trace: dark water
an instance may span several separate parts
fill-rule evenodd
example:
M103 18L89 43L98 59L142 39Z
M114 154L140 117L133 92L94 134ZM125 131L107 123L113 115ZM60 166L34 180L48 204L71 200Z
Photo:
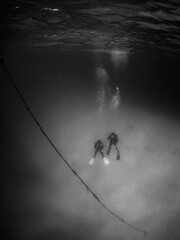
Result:
M179 182L180 133L179 112L180 102L179 91L180 67L179 50L180 5L178 1L100 1L95 0L63 1L24 1L4 1L1 5L1 26L0 45L5 65L30 108L48 135L67 161L85 182L110 209L130 224L138 228L149 232L145 239L150 240L178 240L180 236L179 228L180 214L180 186ZM123 239L136 240L143 239L143 234L119 221L106 211L86 189L49 144L27 111L12 85L2 66L0 68L1 86L2 154L3 205L1 205L4 239L33 240L62 240L66 239L111 240ZM106 145L106 138L111 131L115 131L119 136L120 162L116 161L116 153L113 148L109 158L110 164L106 166L99 155L91 167L88 163L94 152L93 146L95 141L100 138ZM117 96L117 86L120 92Z
M18 48L24 46L27 48L34 48L49 47L64 50L64 49L77 50L81 49L85 50L90 49L103 49L122 48L131 52L143 52L152 53L157 56L164 55L171 57L179 56L179 51L180 41L179 37L180 27L180 4L178 0L154 1L118 0L91 0L43 1L27 1L19 0L17 1L2 1L1 6L1 38L1 49L12 48Z

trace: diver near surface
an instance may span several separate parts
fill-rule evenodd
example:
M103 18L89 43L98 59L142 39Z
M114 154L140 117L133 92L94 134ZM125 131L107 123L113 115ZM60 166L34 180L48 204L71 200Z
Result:
M106 165L110 163L109 162L107 158L106 159L103 152L104 146L104 145L102 141L100 140L99 140L95 142L94 147L95 148L94 157L90 159L89 164L92 165L94 163L96 156L98 152L100 153L104 161L104 162Z
M120 153L117 145L118 141L118 135L112 132L111 133L107 138L107 140L110 142L108 144L109 146L106 154L109 155L111 150L112 145L114 145L117 152L117 155L116 160L120 160Z

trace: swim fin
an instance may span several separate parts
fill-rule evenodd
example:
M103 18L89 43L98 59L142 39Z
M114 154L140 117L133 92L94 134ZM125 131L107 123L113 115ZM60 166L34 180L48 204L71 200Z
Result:
M103 159L105 164L108 165L109 164L109 160L108 159L104 157Z
M90 166L91 165L94 163L95 159L96 158L91 158L89 162Z

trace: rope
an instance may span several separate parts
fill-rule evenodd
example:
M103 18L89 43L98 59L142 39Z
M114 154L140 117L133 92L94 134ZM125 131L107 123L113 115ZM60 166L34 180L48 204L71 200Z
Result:
M57 153L63 160L70 169L72 172L81 182L86 188L87 192L90 192L95 199L102 205L102 207L106 209L109 213L115 217L120 221L124 223L133 229L139 232L143 233L144 238L148 233L148 232L138 228L130 224L116 214L107 207L99 198L91 189L83 180L71 166L68 162L63 156L46 133L35 116L26 102L23 96L15 83L10 74L4 65L2 61L1 64L4 70L8 76L10 80L11 84L12 84L16 91L26 108L29 113L41 131L42 133Z

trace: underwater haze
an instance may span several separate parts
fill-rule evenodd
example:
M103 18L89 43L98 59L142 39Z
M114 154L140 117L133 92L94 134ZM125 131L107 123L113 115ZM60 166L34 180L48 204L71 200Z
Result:
M175 102L169 90L174 83L164 79L164 85L169 85L168 89L157 91L160 96L156 97L157 86L161 87L161 72L148 72L147 80L155 76L160 78L155 88L152 80L143 83L145 77L142 73L146 67L152 66L154 62L142 63L140 58L131 60L122 67L119 74L112 61L112 55L108 53L62 53L30 52L23 52L7 56L6 65L29 106L45 131L58 149L72 167L107 207L133 226L148 231L147 239L178 239L180 235L179 228L180 195L179 172L180 143L179 100ZM2 107L3 113L3 180L5 188L4 224L7 236L13 239L143 239L143 234L121 222L104 209L79 180L57 154L44 136L27 111L3 70L1 68L3 101ZM111 130L119 135L119 145L121 160L117 162L114 148L109 156L110 165L105 165L99 154L91 167L88 163L94 152L94 142L100 138L106 144L106 139ZM174 66L164 64L164 71L168 73ZM97 56L104 60L103 64L97 66ZM122 93L116 96L116 83ZM138 69L137 59L141 64L141 70ZM115 96L117 103L111 102ZM163 65L156 66L158 70Z
M124 1L113 0L109 1L94 0L64 1L21 1L2 2L0 28L2 33L0 37L1 61L0 71L1 85L1 129L3 201L1 208L3 220L3 239L20 240L139 240L180 240L180 111L179 78L180 80L179 35L180 6L178 1ZM106 155L107 147L107 136L114 131L119 137L118 147L120 152L120 160L116 160L116 149L112 147L110 155ZM106 165L99 152L92 166L88 163L94 154L94 143L100 139L104 144L104 153L110 163ZM25 106L17 91L17 88L27 105ZM58 155L53 146L55 146L62 156ZM33 119L32 115L37 119L38 123ZM46 133L51 142L45 137ZM11 80L15 83L16 90Z

